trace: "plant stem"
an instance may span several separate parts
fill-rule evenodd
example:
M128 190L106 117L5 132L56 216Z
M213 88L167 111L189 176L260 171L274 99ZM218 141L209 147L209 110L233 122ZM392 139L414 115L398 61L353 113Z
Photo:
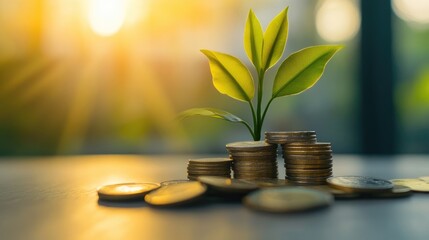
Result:
M261 116L261 110L263 91L263 86L265 71L259 71L258 74L258 85L257 112L257 119L254 132L254 139L255 141L259 141L261 139L262 121L263 123Z
M267 104L263 113L261 120L261 125L263 124L266 114L270 105L274 99L274 97L272 97Z
M251 109L252 115L253 120L254 130L251 129L249 125L248 128L254 140L255 138L255 134L254 132L256 129L257 120L255 112L253 105L251 101L247 102L249 103Z

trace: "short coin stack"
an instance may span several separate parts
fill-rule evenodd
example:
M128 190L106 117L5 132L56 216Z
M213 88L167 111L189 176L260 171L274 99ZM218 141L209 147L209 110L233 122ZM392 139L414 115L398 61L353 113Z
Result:
M285 162L286 176L290 181L300 184L307 185L315 185L326 184L326 179L332 176L332 152L330 143L290 143L283 146L283 154Z
M232 160L227 158L202 158L200 159L190 159L188 163L187 171L189 180L197 180L197 177L202 176L215 176L226 177L231 178L231 166Z
M277 157L277 145L264 142L265 141L249 141L245 142L238 142L227 144L226 147L230 155L230 158L234 161L232 166L234 174L234 178L241 179L245 179L249 180L271 178L277 178L278 174Z

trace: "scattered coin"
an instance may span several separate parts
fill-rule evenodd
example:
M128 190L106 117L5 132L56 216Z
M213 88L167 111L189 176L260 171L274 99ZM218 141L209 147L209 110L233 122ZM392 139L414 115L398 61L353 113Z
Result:
M109 201L123 201L143 199L144 196L151 191L156 189L160 187L160 185L156 183L122 183L118 184L108 185L100 187L97 191L99 199Z
M425 181L425 182L429 182L429 176L422 176L424 177L419 177L419 179Z
M229 194L245 194L255 190L259 187L255 184L238 179L224 178L220 177L202 176L197 178L199 179L197 180L209 186L210 188L222 193Z
M412 192L411 188L405 186L399 185L393 185L395 186L391 189L387 191L374 192L370 193L364 194L365 197L380 198L391 198L404 197L411 196Z
M172 184L160 187L160 188L147 194L144 199L149 205L156 206L176 206L186 204L195 201L205 193L207 189L205 185L199 182L193 181L189 181L191 182L186 182L182 183Z
M187 179L181 179L179 180L170 180L161 182L161 186L165 186L175 184L189 182L191 181Z
M351 192L362 192L364 193L378 191L389 190L393 188L393 183L389 181L382 179L375 178L362 176L344 176L340 177L332 177L327 179L327 181L332 187Z
M392 179L390 181L397 185L399 185L409 187L412 191L421 192L429 192L429 183L424 181L420 179Z
M329 193L316 190L299 187L281 187L279 188L268 188L259 190L249 194L243 200L245 206L255 210L276 213L282 213L304 211L317 208L329 206L333 201L333 196Z

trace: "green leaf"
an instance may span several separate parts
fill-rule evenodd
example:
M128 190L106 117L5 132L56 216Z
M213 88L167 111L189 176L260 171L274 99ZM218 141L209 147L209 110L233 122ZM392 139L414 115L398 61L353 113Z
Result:
M183 111L179 114L178 118L181 119L187 118L187 117L199 115L202 116L214 118L221 119L231 122L236 122L243 123L244 121L240 118L230 113L223 110L212 108L194 108Z
M300 93L312 87L321 77L328 62L338 50L342 49L342 46L331 46L327 45L325 46L314 46L302 49L301 50L290 55L280 66L274 80L272 98L296 94Z
M263 37L263 33L261 25L259 21L252 10L250 10L248 16L246 23L244 34L244 46L246 53L250 60L258 71L260 70L261 66L262 57Z
M286 8L281 12L271 21L266 30L263 37L262 65L263 69L266 70L276 64L281 57L285 48L286 43L288 35L288 8Z
M230 55L213 51L207 50L201 50L201 52L207 56L209 60L210 68L213 79L214 86L220 93L225 94L233 98L241 101L245 101L250 102L254 95L254 84L253 79L249 71L245 65L238 59Z

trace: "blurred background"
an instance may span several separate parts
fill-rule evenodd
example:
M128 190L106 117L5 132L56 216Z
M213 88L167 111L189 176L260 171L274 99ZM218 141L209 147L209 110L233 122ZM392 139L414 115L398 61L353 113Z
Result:
M251 122L251 116L247 104L233 100L217 92L212 83L207 59L198 51L202 48L225 52L238 57L248 66L252 67L244 51L242 38L247 15L250 8L254 10L265 29L269 21L285 7L289 6L289 36L284 57L304 47L322 44L342 44L346 47L336 55L329 64L322 78L315 87L299 95L277 99L269 110L263 131L272 130L316 130L319 140L332 142L335 153L386 154L429 153L429 0L360 1L354 0L219 0L213 1L185 0L0 0L0 155L33 155L127 153L147 154L166 153L225 153L225 143L252 139L245 127L218 120L197 117L180 122L174 120L179 112L191 107L215 107L229 111ZM268 96L277 67L269 71L265 89Z

